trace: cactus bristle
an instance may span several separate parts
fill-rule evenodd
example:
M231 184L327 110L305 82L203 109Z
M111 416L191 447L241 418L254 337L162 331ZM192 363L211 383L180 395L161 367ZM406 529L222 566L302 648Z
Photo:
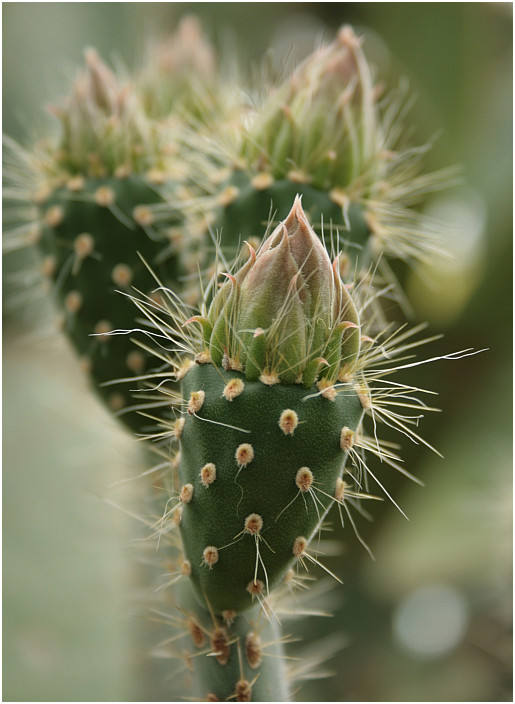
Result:
M285 409L281 414L279 421L279 426L285 435L293 435L295 430L298 426L299 420L297 413L291 409Z

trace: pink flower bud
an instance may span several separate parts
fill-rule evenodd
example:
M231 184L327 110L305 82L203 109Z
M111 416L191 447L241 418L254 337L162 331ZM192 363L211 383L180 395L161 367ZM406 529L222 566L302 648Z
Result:
M309 386L314 383L318 374L330 374L336 378L341 363L350 364L359 351L359 332L357 315L353 303L323 245L311 227L302 208L301 200L298 195L288 216L263 244L256 255L252 253L246 264L226 281L213 300L208 316L213 329L210 342L211 358L229 368L240 369L250 380L259 378L266 383L288 383L301 382ZM343 344L350 335L355 335L358 347Z

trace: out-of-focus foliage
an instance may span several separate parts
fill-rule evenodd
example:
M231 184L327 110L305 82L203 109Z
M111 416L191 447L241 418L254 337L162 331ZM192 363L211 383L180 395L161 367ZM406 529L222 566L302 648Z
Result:
M414 370L407 381L438 391L442 413L425 420L420 432L444 454L445 460L405 441L403 451L406 467L426 483L425 489L399 481L378 466L378 475L411 519L409 523L389 504L376 508L373 522L359 524L378 560L373 564L348 529L341 533L347 551L329 564L344 580L336 618L320 623L327 633L342 631L350 643L330 664L338 677L307 685L296 695L300 699L374 701L397 700L511 701L511 435L512 23L510 3L230 3L194 4L215 42L238 51L242 61L261 60L269 44L276 48L268 61L275 71L304 57L321 35L332 36L344 21L365 32L367 53L391 86L405 75L418 96L409 120L415 127L414 144L439 133L428 156L428 169L461 163L465 185L434 199L430 211L451 219L460 235L448 245L454 259L426 264L406 281L417 315L430 321L431 332L445 332L445 338L427 349L427 357L468 347L490 351L459 362L443 362ZM5 324L4 461L4 699L16 700L170 699L169 681L153 687L140 669L129 679L146 646L133 641L126 620L132 554L119 549L136 534L129 523L92 498L117 478L130 474L124 455L116 451L122 431L106 423L106 415L63 368L74 364L61 348L30 338L8 318ZM93 45L105 56L117 56L130 67L151 32L172 30L181 15L192 10L191 3L11 3L4 5L4 131L19 140L46 118L39 106L60 97L85 46ZM63 394L67 404L62 437L49 422L61 412ZM91 626L97 618L104 630Z

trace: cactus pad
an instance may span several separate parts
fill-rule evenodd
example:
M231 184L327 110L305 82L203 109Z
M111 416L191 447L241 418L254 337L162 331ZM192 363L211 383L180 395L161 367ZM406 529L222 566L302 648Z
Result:
M325 514L335 500L336 489L350 444L341 441L343 428L347 429L347 437L360 426L364 408L352 387L342 386L333 401L323 397L317 387L307 390L297 385L277 385L270 387L258 381L250 382L240 373L205 364L192 366L183 380L183 397L196 399L195 407L188 410L180 437L181 454L179 477L183 487L181 529L186 557L192 564L192 581L200 598L204 593L216 614L226 610L240 611L250 607L255 598L264 598L284 577L289 568L304 554L304 548L318 528ZM208 484L205 480L209 464L217 474ZM240 393L232 398L228 388L240 388Z
M134 307L130 300L118 292L132 293L133 288L148 293L156 287L155 281L138 254L151 264L156 272L171 282L177 280L180 265L178 256L172 254L160 262L158 258L171 245L154 228L152 206L162 201L158 188L153 187L141 177L133 175L124 179L90 179L81 181L79 191L73 181L70 187L57 188L41 207L42 231L38 245L43 256L42 265L45 274L52 280L59 306L64 315L62 325L87 370L92 382L113 411L121 411L130 401L130 391L127 383L101 387L103 383L122 378L142 375L147 369L147 354L137 349L127 335L115 336L101 335L116 329L132 329L134 325ZM123 417L133 429L141 429L142 419L133 413Z

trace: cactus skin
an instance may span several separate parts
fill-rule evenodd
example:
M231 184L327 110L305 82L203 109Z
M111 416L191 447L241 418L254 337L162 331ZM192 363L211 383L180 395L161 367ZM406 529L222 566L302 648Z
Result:
M235 198L221 208L213 227L222 231L224 247L239 244L241 240L256 236L256 228L261 229L267 225L270 214L276 214L274 219L283 220L286 216L291 203L297 194L302 195L302 204L306 213L315 228L319 229L322 219L326 229L331 224L339 229L342 240L349 239L359 247L365 246L371 233L365 221L359 205L355 203L348 203L348 208L346 213L336 195L308 183L301 183L285 178L275 181L266 174L252 174L237 170L223 186L223 190L227 193L233 192Z
M284 654L279 623L274 619L268 620L258 606L241 616L230 614L231 618L227 620L211 615L205 602L201 605L185 581L177 585L175 597L178 608L186 617L190 632L186 638L190 644L185 656L192 669L192 697L200 701L225 701L232 698L236 701L288 701L290 697L288 677L285 668ZM227 644L222 655L205 657L207 652L216 652L216 637L217 631L220 635L219 641Z
M64 187L55 189L45 203L40 205L42 229L38 247L43 256L42 267L53 282L58 306L64 313L63 328L88 372L92 384L112 411L119 412L131 402L128 383L101 385L114 380L143 374L147 371L148 355L138 350L127 336L93 336L115 329L131 329L134 324L134 307L130 300L116 291L132 293L132 287L148 293L155 288L155 282L138 253L167 281L176 283L182 270L179 255L172 254L162 263L156 260L169 243L152 228L152 206L163 201L158 188L137 174L123 179L108 178L83 180L79 191ZM124 422L133 430L141 432L143 420L133 412L123 415Z
M269 387L259 381L249 383L241 373L224 371L210 364L192 366L183 380L183 397L188 400L192 391L205 391L204 403L199 411L186 417L180 440L181 454L179 477L182 485L193 485L193 497L182 507L181 530L186 557L192 563L192 581L199 596L206 594L214 611L234 610L239 612L252 606L253 597L246 587L260 580L266 589L263 596L279 584L296 559L293 553L294 542L300 535L310 540L333 501L337 479L341 478L347 453L341 449L340 436L343 427L356 431L364 414L358 395L350 388L342 389L333 401L318 395L305 400L311 394L318 394L318 387L307 390L297 385L277 385ZM254 513L262 517L263 526L258 539L260 559L256 567L256 539L254 535L242 533L246 517ZM303 496L296 483L297 471L307 466L313 474L313 489ZM292 434L285 434L278 424L284 410L294 410L298 417L298 425ZM247 442L253 447L254 457L247 466L238 466L235 454L238 447ZM223 396L224 387L232 378L244 381L244 391L230 401ZM199 472L209 462L216 466L216 480L204 487ZM217 547L219 560L210 567L202 558L206 546ZM244 433L229 426L251 431Z

